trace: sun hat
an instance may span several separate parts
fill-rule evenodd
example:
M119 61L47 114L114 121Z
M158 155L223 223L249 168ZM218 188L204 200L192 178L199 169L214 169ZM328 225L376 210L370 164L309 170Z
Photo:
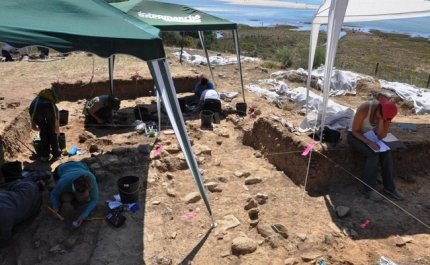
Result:
M386 98L382 97L379 100L379 102L382 108L382 114L384 118L391 119L395 117L397 113L397 108L395 104L387 100Z

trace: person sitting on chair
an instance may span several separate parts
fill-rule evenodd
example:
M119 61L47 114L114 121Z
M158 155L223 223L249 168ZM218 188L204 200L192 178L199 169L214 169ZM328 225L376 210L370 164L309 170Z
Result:
M213 89L206 88L202 93L200 99L199 104L202 108L202 110L209 110L213 112L214 114L214 121L217 125L220 121L220 117L221 113L222 110L220 97L217 91Z
M113 119L113 115L112 111L115 110L115 111L119 110L121 101L118 98L111 95L103 95L95 97L86 103L83 113L86 117L85 124L112 124Z

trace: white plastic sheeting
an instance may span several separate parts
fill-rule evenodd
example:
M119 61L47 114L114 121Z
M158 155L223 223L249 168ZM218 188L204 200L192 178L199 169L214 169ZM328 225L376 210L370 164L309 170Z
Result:
M332 73L329 92L329 96L353 95L356 95L356 89L357 81L364 78L358 74L348 71L344 71L338 70L334 68ZM286 78L293 73L298 75L307 77L309 73L302 68L300 68L296 70L284 71L278 71L271 74L271 77L282 77ZM324 90L323 87L324 83L323 81L325 68L323 65L311 72L312 78L317 78L317 89Z
M309 90L309 97L307 100L307 88L301 87L294 89L290 89L287 84L281 81L277 81L273 79L258 80L264 86L272 86L269 89L263 88L256 84L252 84L245 86L248 90L263 97L272 102L283 97L290 98L297 106L306 107L311 110L302 122L301 122L299 130L301 132L311 131L321 126L321 113L317 111L322 108L323 98ZM332 129L337 129L346 128L351 122L354 116L355 111L350 108L338 104L331 100L328 100L327 109L327 115L325 125L326 126Z
M402 100L406 101L410 100L414 102L414 108L417 115L428 114L430 113L430 90L423 88L418 88L412 85L407 84L403 83L394 82L390 82L383 80L378 80L383 88L394 91Z
M206 65L208 64L207 60L204 56L196 55L191 55L186 52L186 51L182 51L182 59L188 62L189 63L196 65ZM237 57L226 57L226 58L219 56L210 56L209 59L210 65L224 65L237 64ZM241 62L257 62L261 60L258 58L249 57L245 57L241 56ZM180 52L174 52L173 55L179 59L180 55Z

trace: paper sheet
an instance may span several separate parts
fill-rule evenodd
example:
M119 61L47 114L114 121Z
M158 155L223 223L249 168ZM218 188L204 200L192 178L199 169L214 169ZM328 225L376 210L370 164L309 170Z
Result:
M390 149L383 141L379 140L374 131L369 131L363 134L363 136L364 136L371 141L376 142L380 147L380 149L378 150L374 150L374 149L370 147L374 152L384 152L390 150Z
M387 142L392 142L399 141L399 139L395 137L392 133L388 133L386 137L382 139L382 141Z

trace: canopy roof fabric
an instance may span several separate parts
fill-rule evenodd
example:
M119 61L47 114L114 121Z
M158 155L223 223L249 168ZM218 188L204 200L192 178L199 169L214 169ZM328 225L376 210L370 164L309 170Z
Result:
M344 16L344 22L351 22L372 21L393 19L408 18L421 17L430 16L430 1L426 0L380 0L376 1L372 0L349 0L348 6ZM330 0L326 0L319 8L314 17L312 23L324 24L328 24L329 9L331 2Z
M324 96L321 119L321 127L324 127L329 92L333 66L338 44L339 35L344 21L347 22L372 21L378 20L399 19L430 16L430 1L426 0L380 0L376 1L372 0L326 0L320 7L315 14L313 18L311 30L308 69L308 76L311 77L312 68L318 36L318 32L321 24L327 24L327 39L325 65L324 80L323 91L324 89ZM309 92L311 78L308 78L307 87Z
M152 26L125 14L100 0L57 0L53 1L39 0L14 0L12 1L2 1L0 12L0 41L18 48L35 45L48 47L63 53L74 51L85 51L94 53L102 57L107 57L113 54L129 54L144 60L151 60L165 57L162 41L159 37L159 30Z
M237 24L208 14L184 5L175 4L146 0L135 0L131 1L110 4L130 15L158 28L162 31L204 31L227 30L237 29Z

